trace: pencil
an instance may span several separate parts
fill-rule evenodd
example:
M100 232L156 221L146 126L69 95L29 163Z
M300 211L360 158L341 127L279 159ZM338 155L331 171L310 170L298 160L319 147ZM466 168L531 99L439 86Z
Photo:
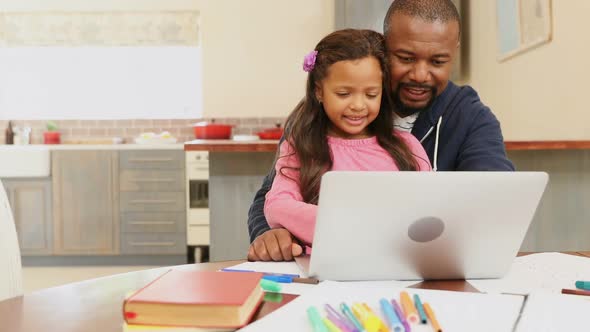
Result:
M292 282L298 283L311 284L318 284L319 282L319 280L315 278L292 278Z
M567 289L563 289L562 288L561 293L564 294L580 295L585 296L590 296L590 291L582 290Z
M433 328L436 332L442 332L442 329L434 313L434 312L428 303L423 303L423 307L426 313L426 314L430 320L431 324Z

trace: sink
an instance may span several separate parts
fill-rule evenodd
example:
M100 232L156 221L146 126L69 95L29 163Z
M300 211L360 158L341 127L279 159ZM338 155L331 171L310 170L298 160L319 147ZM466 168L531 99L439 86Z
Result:
M0 145L0 178L44 177L48 177L50 174L50 151L46 146L12 145Z

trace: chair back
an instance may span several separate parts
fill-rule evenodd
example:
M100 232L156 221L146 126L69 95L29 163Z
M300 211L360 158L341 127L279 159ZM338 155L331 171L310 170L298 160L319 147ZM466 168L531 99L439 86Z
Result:
M0 272L0 301L17 296L22 295L22 271L20 251L18 241L15 224L11 208L9 204L8 197L0 180Z

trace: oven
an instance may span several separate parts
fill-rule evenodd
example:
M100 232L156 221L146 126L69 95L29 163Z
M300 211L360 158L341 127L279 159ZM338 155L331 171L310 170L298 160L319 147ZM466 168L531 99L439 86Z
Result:
M209 173L209 160L207 151L187 151L185 156L186 164L186 170L187 192L186 196L187 202L187 234L188 256L189 262L193 261L193 256L195 262L203 262L208 260L208 251L210 242L209 219L209 202L208 195L209 191L208 187Z

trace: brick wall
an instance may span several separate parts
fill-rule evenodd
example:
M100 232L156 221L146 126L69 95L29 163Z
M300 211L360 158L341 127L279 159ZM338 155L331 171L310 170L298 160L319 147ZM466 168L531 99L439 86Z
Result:
M127 120L55 120L61 134L62 143L100 143L116 137L124 138L125 142L133 143L133 139L143 132L150 132L159 133L163 131L168 131L181 142L194 139L193 130L191 124L202 121L208 121L212 119L182 119L162 120L131 119ZM241 135L254 134L263 129L274 127L276 123L284 123L285 118L216 118L215 123L235 125L233 134ZM42 144L46 124L46 120L12 120L13 126L31 127L31 144ZM5 144L5 131L8 124L8 120L0 120L0 144Z

